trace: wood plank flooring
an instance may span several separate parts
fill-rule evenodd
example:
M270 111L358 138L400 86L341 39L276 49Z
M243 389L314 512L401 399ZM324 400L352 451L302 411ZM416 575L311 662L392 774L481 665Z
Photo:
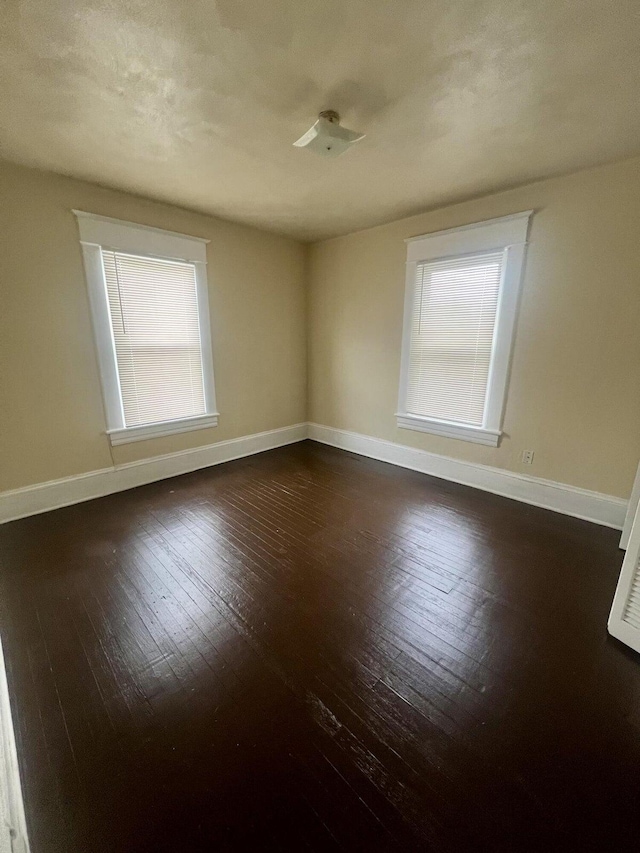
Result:
M304 441L282 449L0 527L0 617L33 853L144 853L265 850L308 851L637 851L640 840L640 659L606 635L606 620L621 562L617 532Z

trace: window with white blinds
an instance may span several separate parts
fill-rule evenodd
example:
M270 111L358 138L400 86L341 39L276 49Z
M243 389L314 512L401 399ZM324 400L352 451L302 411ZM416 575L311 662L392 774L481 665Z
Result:
M102 254L125 425L129 427L203 415L206 410L203 380L202 355L195 270L194 264L164 260L102 250Z
M504 251L419 263L416 268L407 393L407 413L481 427L483 423Z
M206 240L74 210L78 221L93 322L109 438L113 445L217 425L210 332L206 267Z
M506 396L510 357L515 330L519 287L522 276L530 211L411 239L407 243L406 291L398 416L398 426L494 446L498 445Z

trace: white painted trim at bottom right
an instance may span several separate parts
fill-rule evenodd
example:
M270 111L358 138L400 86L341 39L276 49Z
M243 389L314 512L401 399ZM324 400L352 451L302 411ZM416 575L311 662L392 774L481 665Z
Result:
M612 528L622 529L628 502L621 498L475 463L470 463L370 436L317 424L309 423L309 439L358 454L455 482Z
M15 738L4 657L1 640L0 642L0 851L8 853L29 853L29 846Z
M636 508L629 539L626 544L627 548L608 621L608 629L610 634L626 644L636 651L640 653L640 510Z
M620 549L627 549L634 520L640 501L640 466L639 464L636 474L630 498L628 504L620 541Z

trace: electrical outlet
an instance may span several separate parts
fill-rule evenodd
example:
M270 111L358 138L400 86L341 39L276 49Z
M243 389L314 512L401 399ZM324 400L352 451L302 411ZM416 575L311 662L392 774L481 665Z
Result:
M530 465L533 463L534 455L534 450L523 450L521 454L521 462L524 464Z

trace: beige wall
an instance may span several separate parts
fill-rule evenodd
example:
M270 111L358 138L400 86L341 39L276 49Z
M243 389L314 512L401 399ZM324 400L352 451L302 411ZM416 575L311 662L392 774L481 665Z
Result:
M320 424L351 430L469 461L482 463L624 497L629 495L640 452L640 159L633 159L446 208L315 245L309 258L309 419ZM396 428L395 422L399 376L404 288L405 238L528 209L534 211L501 446L496 448ZM534 465L525 467L518 461L522 449L535 449Z
M304 421L306 402L304 248L293 240L69 179L0 162L0 491L111 466L76 220L70 210L74 208L207 238L209 286L217 399L220 414L219 427L112 448L117 463L189 448Z
M111 466L76 223L72 207L207 238L211 312L218 405L221 414L219 427L112 448L116 462L125 462L292 424L306 419L469 460L626 497L630 489L640 449L640 158L450 207L309 247L271 234L58 176L0 163L0 491ZM395 424L402 326L405 250L404 238L530 208L535 209L501 446L494 448L398 429ZM525 447L536 450L533 466L522 466L518 456Z

